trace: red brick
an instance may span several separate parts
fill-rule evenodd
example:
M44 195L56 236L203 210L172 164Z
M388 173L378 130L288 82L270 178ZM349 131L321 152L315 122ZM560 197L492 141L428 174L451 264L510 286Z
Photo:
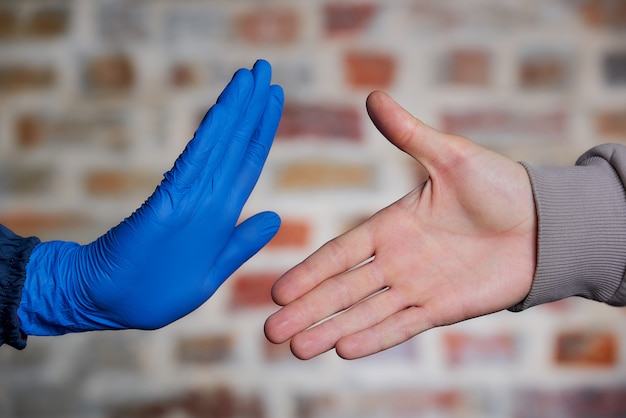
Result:
M372 167L362 164L337 163L339 162L309 160L311 161L296 161L279 168L276 180L276 187L282 190L295 190L340 189L355 188L364 189L374 187L375 176Z
M195 390L187 394L181 399L182 409L193 417L237 417L237 405L240 401L229 387L220 387L212 391L200 390Z
M178 361L182 363L207 363L222 362L231 358L234 347L234 339L232 335L227 334L221 335L207 335L192 337L187 337L182 339L178 342L177 353Z
M329 3L325 5L323 11L325 32L328 36L345 35L351 35L360 33L367 29L370 25L374 16L378 11L378 7L372 3L350 4Z
M68 229L81 228L89 224L87 217L80 213L66 212L62 213L25 211L19 212L10 212L0 213L0 224L4 225L12 230L19 235L26 236L33 236L49 235L55 232Z
M5 40L10 39L16 37L17 33L18 25L18 19L17 14L14 10L10 9L0 9L0 39Z
M456 111L443 111L442 116L442 130L452 133L466 135L495 135L505 137L517 135L527 138L531 138L539 136L561 136L565 134L566 126L566 114L559 110L537 113L524 112L519 110L512 111L493 108L495 109L479 109Z
M157 175L153 173L134 171L100 170L94 170L86 175L85 184L88 193L98 196L105 196L126 195L135 194L148 196L161 181L162 175Z
M562 416L591 417L622 417L626 416L626 389L623 387L603 387L599 388L584 388L576 390L566 390L561 397L563 405L570 411Z
M449 332L444 337L444 342L448 361L451 365L460 366L493 363L513 363L519 356L517 344L514 336L507 334L479 335L470 334L455 332Z
M599 29L614 28L622 28L626 27L626 2L619 0L583 0L579 5L579 10L583 21L591 27Z
M198 69L194 65L187 63L178 63L171 68L169 77L171 85L178 88L183 88L193 86L198 83L199 79Z
M175 401L164 399L160 399L158 400L142 402L139 399L131 403L129 402L120 405L110 406L107 409L107 418L160 418L168 416L172 409L176 409L177 404Z
M394 80L396 68L396 62L394 56L386 53L364 52L351 51L346 53L344 57L344 65L348 85L354 88L383 89L389 88Z
M565 390L535 390L519 391L512 396L513 404L513 417L518 418L557 417L579 418L590 417L626 417L626 389L619 387L600 387L596 388L584 386L580 388Z
M265 418L264 405L260 397L255 394L238 394L231 388L223 386L210 389L197 389L187 392L180 400L180 409L185 417L230 418L242 417L253 418Z
M478 399L473 399L471 392L463 392L452 390L430 391L408 390L400 390L376 393L362 393L358 400L361 413L373 410L380 411L382 416L459 416L458 411L463 411L462 416L484 416L485 411L480 408Z
M101 195L110 195L127 193L131 188L129 177L127 173L125 173L114 171L98 171L100 172L90 173L86 178L86 187L90 194Z
M344 106L305 104L289 104L285 106L277 134L279 140L299 138L318 138L351 141L358 142L362 140L361 111L352 107Z
M97 91L104 91L125 92L132 88L136 78L134 66L129 56L121 55L115 55L113 56L105 56L95 58L88 63L86 70L86 77L88 88Z
M41 145L43 141L44 121L35 115L29 114L19 115L15 120L14 133L18 146L23 149L30 149L35 148Z
M605 138L626 141L626 110L623 111L601 111L596 116L596 128L599 135Z
M264 9L251 10L238 16L237 23L238 30L242 38L246 41L253 44L276 44L280 45L290 43L297 39L299 27L299 18L294 10L286 9L276 9L262 8Z
M487 51L479 49L461 49L450 52L443 60L443 67L441 73L443 76L443 82L452 84L485 86L490 81L490 57Z
M234 278L230 279L233 284L230 304L232 309L244 309L257 308L267 306L275 306L271 298L271 289L276 280L280 277L281 273L243 273L237 274Z
M559 334L556 339L554 358L556 364L562 366L612 367L617 364L619 351L617 337L613 334L609 332L585 331L579 331L575 332L567 332Z
M240 394L228 386L219 386L208 388L192 388L181 394L175 396L169 395L155 399L148 399L144 400L140 397L129 397L130 401L106 407L106 416L110 418L162 418L176 416L195 418L233 418L237 417L256 418L262 418L266 416L264 411L265 406L261 398L256 394Z
M603 1L591 0L585 0L580 5L580 11L582 19L589 25L593 27L600 27L606 24L605 10L605 6Z
M285 219L283 218L278 232L274 238L268 243L267 248L276 249L300 249L307 246L309 242L311 233L311 226L307 221L294 219Z
M27 36L38 38L52 38L61 36L67 33L69 25L69 11L66 9L57 8L53 9L44 9L38 10L30 15L25 23L25 32Z
M15 136L16 144L26 150L42 147L66 147L74 149L84 148L121 152L126 150L131 140L127 134L127 126L129 113L127 109L95 110L88 108L64 109L60 110L56 113L30 113L18 115L14 121L13 132Z
M22 64L5 64L0 66L0 92L16 92L37 89L47 88L55 84L56 78L56 73L52 68L48 67L31 66Z
M487 416L480 394L476 394L471 391L439 390L400 389L376 392L363 391L356 395L351 400L354 406L354 413L337 414L334 416L373 416L372 411L376 411L375 416L396 417L447 416Z
M562 57L550 55L544 56L534 56L522 58L520 65L518 76L518 80L520 87L534 89L558 89L566 86L568 82L569 70L569 63Z

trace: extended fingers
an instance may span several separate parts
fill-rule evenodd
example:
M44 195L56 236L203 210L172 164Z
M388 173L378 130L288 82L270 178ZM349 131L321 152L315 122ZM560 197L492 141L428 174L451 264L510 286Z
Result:
M295 300L310 291L324 280L350 270L372 257L375 251L372 233L370 229L369 220L362 224L326 243L302 262L287 272L277 280L272 289L273 300L278 304L283 306Z
M226 150L222 161L224 169L225 176L233 175L239 171L240 164L244 157L249 145L258 129L262 116L266 111L270 96L271 66L266 61L258 60L251 71L254 82L248 103L240 108L240 113L235 128L229 138L226 145ZM276 115L280 116L280 113L273 110L270 114L272 120L271 124L277 123ZM272 104L276 109L275 100ZM275 88L272 92L276 93Z
M294 335L327 318L354 305L384 288L385 280L375 263L369 263L352 271L327 279L305 295L289 304L268 318L265 327L266 335L271 342L280 343L285 341Z
M411 306L389 316L381 322L371 327L369 327L340 339L335 346L337 354L341 357L347 359L354 359L370 355L390 348L408 340L413 337L436 326L426 308L417 306Z
M231 188L235 197L234 202L236 206L233 210L241 210L257 182L269 153L271 147L281 118L284 101L284 94L282 88L277 85L270 86L270 93L267 105L255 131L251 138L240 166L237 176L236 184Z
M219 97L216 104L211 107L198 127L193 137L177 160L172 170L165 174L166 184L177 189L171 191L185 191L193 186L203 174L212 173L217 165L221 160L226 149L226 144L235 127L240 116L245 110L249 101L254 84L254 80L250 71L242 69L236 72Z
M251 139L246 152L246 161L256 168L260 171L267 157L274 139L281 118L284 102L284 93L282 87L275 85L271 85L269 92L269 98L259 123Z
M329 320L295 335L291 341L291 350L299 359L309 359L335 347L343 338L375 326L388 317L405 308L406 302L401 292L391 289L386 289L379 292Z

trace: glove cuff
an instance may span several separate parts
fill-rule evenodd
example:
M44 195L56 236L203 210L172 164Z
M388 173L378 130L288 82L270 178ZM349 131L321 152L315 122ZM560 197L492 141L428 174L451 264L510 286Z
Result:
M15 234L4 226L0 225L0 345L5 343L20 350L26 347L27 336L21 332L17 311L22 297L22 291L26 277L26 265L35 246L41 242L35 237L23 238Z

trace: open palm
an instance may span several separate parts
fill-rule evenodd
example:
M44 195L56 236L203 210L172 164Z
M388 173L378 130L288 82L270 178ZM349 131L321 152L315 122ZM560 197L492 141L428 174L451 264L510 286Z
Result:
M267 320L265 330L269 340L278 343L291 339L292 352L299 358L307 359L333 348L344 358L357 358L392 347L428 329L503 310L521 301L530 291L536 263L536 215L529 178L523 166L460 137L442 133L428 127L413 117L382 92L374 92L368 99L367 106L371 119L384 136L422 165L429 176L422 185L355 228L329 242L277 281L272 292L274 300L284 307Z

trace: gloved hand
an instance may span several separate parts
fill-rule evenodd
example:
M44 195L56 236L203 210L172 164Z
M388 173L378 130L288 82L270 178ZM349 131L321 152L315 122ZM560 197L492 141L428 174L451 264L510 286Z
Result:
M128 218L89 245L57 241L40 243L31 254L21 303L18 312L22 331L28 335L55 335L80 331L129 328L154 329L164 326L184 316L202 305L235 270L264 246L276 233L281 222L278 215L271 212L259 213L236 226L241 211L258 179L272 143L279 122L284 100L282 87L270 84L271 68L266 61L258 61L252 70L240 69L202 121L193 138L150 198Z

